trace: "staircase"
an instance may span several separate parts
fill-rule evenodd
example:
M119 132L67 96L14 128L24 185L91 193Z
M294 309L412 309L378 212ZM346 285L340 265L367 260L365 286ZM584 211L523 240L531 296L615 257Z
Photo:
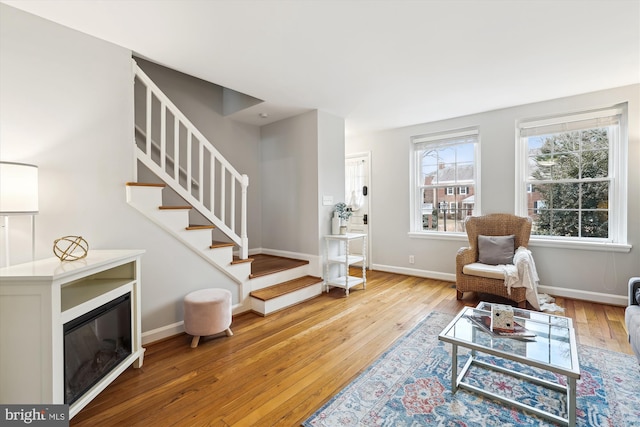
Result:
M234 314L251 310L264 316L321 294L322 290L322 278L308 276L308 261L282 259L288 268L267 269L252 267L256 258L260 258L260 265L274 264L273 260L265 262L268 256L260 254L251 259L248 254L247 223L247 198L248 176L238 173L135 63L136 111L143 110L142 118L136 115L135 174L139 176L138 161L164 183L126 183L127 202L161 228L227 276L238 285L239 300L233 307ZM186 203L179 205L163 206L163 190L177 195ZM206 224L190 224L189 213L195 209ZM213 233L221 237L222 241L213 241ZM237 256L233 255L237 247Z

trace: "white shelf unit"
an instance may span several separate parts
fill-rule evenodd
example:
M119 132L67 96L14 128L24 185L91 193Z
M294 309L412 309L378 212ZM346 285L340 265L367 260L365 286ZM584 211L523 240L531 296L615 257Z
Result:
M342 235L325 235L325 264L324 287L327 293L331 287L339 287L345 289L345 294L349 296L349 289L355 286L362 284L364 289L366 289L366 257L367 235L360 233L349 233ZM363 256L349 254L349 243L358 239L362 239ZM362 277L357 277L349 275L349 266L357 263L362 263ZM332 271L332 266L336 266L338 273L336 276Z
M131 339L132 353L73 403L69 409L70 419L76 414L132 364L136 369L142 366L144 353L141 338L141 288L140 259L144 250L91 250L85 259L61 262L58 258L50 258L0 269L0 404L64 404L64 324L85 314L123 295L130 293L131 313Z

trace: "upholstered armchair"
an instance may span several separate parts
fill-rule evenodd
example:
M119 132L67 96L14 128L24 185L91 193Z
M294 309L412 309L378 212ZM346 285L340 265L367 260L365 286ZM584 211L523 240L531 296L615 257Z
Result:
M531 219L527 217L521 217L509 214L496 213L483 216L476 216L468 217L465 221L465 227L469 242L469 247L460 248L457 253L456 260L456 282L457 300L462 299L464 292L477 292L500 296L516 302L520 308L526 308L526 287L513 287L509 293L505 284L505 276L503 271L495 266L493 262L485 264L479 258L479 236L483 236L481 244L486 246L488 240L497 240L502 239L506 242L513 235L512 260L515 249L528 246L532 223ZM488 238L484 236L496 236L497 238ZM502 262L495 262L496 265Z

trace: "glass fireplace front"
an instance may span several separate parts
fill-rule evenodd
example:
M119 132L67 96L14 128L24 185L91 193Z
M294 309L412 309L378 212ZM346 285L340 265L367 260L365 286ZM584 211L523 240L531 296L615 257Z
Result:
M64 325L64 353L65 403L71 405L89 389L132 353L131 336L132 332L131 315L131 297L128 293L69 322Z

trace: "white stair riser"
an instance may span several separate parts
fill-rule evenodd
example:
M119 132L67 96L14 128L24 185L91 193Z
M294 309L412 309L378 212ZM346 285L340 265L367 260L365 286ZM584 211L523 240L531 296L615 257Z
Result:
M308 265L305 265L280 272L258 277L251 280L251 290L255 291L284 282L302 277L308 274Z
M177 232L187 229L186 228L189 224L189 219L188 210L166 210L156 209L155 211L151 211L151 214L160 220L168 228Z
M200 250L209 250L212 240L211 230L187 230L186 228L177 232L183 240L187 242L194 247Z
M127 202L135 204L143 208L157 209L158 207L162 205L162 187L155 187L127 186Z
M251 263L238 263L236 264L228 264L227 270L237 278L244 282L248 281L251 273Z
M322 293L322 282L318 283L267 301L263 301L256 298L252 298L252 310L265 316L288 307L295 305L303 301L316 297Z
M227 266L230 265L233 259L233 247L219 247L221 248L209 249L205 254L206 257L221 265Z

